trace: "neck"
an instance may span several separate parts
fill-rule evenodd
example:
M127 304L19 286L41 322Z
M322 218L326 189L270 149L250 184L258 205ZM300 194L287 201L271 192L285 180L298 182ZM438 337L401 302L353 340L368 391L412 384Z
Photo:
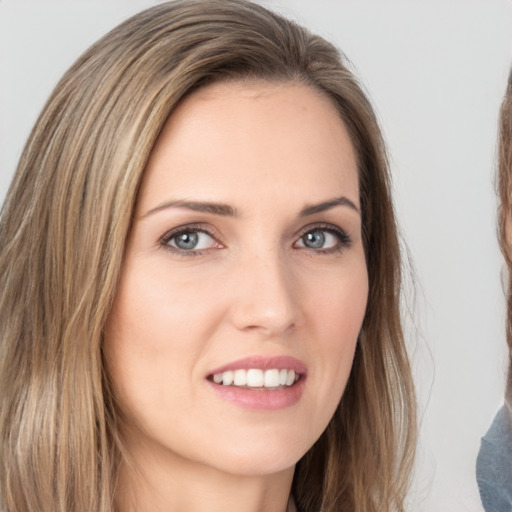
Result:
M292 467L278 473L267 475L238 475L200 464L188 461L171 454L167 460L150 460L146 455L144 464L139 460L132 459L130 467L137 467L136 473L124 464L120 469L116 497L116 510L120 512L180 512L185 510L189 512L224 512L229 509L239 512L284 512L295 510L293 504L288 507L294 468Z

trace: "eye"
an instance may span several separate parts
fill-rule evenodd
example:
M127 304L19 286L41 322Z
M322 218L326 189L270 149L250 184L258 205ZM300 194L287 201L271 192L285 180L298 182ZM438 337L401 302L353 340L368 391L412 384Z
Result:
M176 252L181 252L193 254L202 251L214 248L219 248L223 246L209 233L204 229L189 227L173 230L162 237L161 242L162 245Z
M321 252L331 252L339 250L340 251L349 246L351 241L349 236L345 232L338 228L332 227L316 227L303 233L297 242L295 243L295 247L304 248Z

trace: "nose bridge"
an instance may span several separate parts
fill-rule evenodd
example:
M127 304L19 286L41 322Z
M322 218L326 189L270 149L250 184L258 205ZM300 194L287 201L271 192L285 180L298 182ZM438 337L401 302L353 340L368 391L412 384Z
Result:
M248 330L261 330L270 335L279 335L299 323L300 310L296 294L294 292L294 281L291 268L280 250L276 248L268 248L247 254L240 263L238 271L236 299L233 308L234 322L239 329Z

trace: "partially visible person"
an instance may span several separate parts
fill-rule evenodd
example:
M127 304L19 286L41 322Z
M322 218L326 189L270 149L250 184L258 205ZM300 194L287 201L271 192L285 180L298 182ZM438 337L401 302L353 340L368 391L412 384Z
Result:
M500 247L507 266L507 315L506 336L509 352L508 374L504 404L495 417L491 426L481 442L481 446L477 461L476 474L481 500L486 512L507 512L512 511L512 235L512 127L512 69L500 113L499 130L499 153L497 186L499 199L498 217L499 239Z

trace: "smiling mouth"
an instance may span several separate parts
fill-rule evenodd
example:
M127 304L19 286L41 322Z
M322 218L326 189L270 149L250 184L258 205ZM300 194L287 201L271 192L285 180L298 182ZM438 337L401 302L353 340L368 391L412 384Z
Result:
M263 369L240 369L221 372L210 375L207 379L218 385L255 390L275 390L284 389L292 386L302 378L300 374L291 369L272 369L264 370Z

